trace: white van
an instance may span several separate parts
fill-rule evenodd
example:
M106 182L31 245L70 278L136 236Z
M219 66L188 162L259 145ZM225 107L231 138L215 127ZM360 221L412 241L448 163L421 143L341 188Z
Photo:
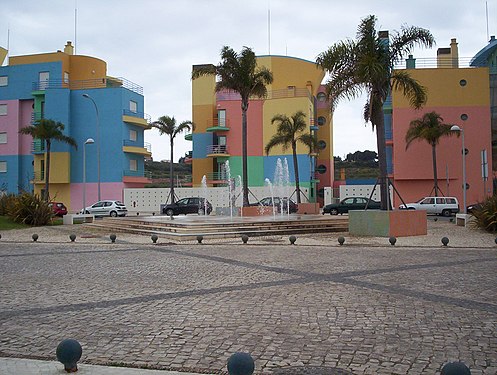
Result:
M415 203L411 203L401 204L398 209L423 210L427 211L427 214L433 214L442 215L448 217L459 212L459 204L457 198L453 197L424 197Z

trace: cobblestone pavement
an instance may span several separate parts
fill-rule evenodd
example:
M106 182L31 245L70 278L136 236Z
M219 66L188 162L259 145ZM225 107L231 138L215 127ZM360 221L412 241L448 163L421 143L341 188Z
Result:
M236 243L204 244L71 243L5 242L1 239L0 246L0 355L0 374L7 368L7 357L54 360L56 346L64 338L76 338L83 346L82 364L119 365L213 374L226 373L226 359L237 350L251 353L256 362L256 372L264 374L436 374L447 361L461 360L471 367L472 374L497 374L497 248L444 247L340 246L269 243L256 245Z

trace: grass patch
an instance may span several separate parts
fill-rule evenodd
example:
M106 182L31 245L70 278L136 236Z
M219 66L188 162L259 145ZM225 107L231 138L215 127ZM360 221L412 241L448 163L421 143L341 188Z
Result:
M5 216L0 216L0 230L4 230L19 229L29 228L30 226L28 225L16 223Z

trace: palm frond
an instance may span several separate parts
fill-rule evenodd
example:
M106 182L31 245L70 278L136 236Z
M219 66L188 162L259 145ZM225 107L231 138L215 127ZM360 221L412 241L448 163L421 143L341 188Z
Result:
M426 88L419 83L416 79L412 78L408 72L404 71L394 71L391 77L391 81L392 89L401 91L405 97L409 100L410 104L413 108L418 109L427 102L427 92Z
M429 30L412 26L403 25L400 32L398 31L394 31L390 42L390 59L393 63L399 60L404 56L410 54L415 46L431 48L435 43L435 39Z

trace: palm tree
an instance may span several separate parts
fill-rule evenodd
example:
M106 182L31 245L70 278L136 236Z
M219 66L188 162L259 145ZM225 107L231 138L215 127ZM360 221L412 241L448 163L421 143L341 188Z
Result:
M169 172L170 176L170 191L171 203L175 202L174 184L173 167L174 138L179 134L186 130L191 130L194 128L194 124L190 121L184 121L177 125L174 117L162 116L156 121L151 124L154 128L158 129L160 135L166 134L169 136L170 144L170 168Z
M301 203L301 194L299 180L299 174L297 156L297 142L300 142L309 148L309 153L315 149L316 145L316 139L310 133L303 133L307 125L305 119L306 115L302 111L298 111L289 118L286 115L278 114L273 117L271 121L272 124L277 123L277 131L265 146L266 155L268 155L271 149L276 146L282 146L285 152L291 145L293 155L293 159L297 197L297 203Z
M434 193L436 197L439 190L437 176L436 147L439 143L441 137L448 136L452 136L455 132L459 137L459 132L450 131L452 124L447 124L443 123L443 118L438 113L434 112L425 113L422 118L416 119L410 122L410 126L406 134L405 141L406 139L406 150L414 140L422 141L423 140L427 142L431 145L432 149L433 172L434 180Z
M271 84L273 80L273 76L270 70L265 67L258 67L255 53L249 48L245 46L238 55L231 47L224 46L221 51L221 61L218 66L211 65L197 66L192 73L192 79L207 75L214 75L219 78L216 83L215 92L226 90L237 92L241 97L242 123L242 173L243 195L243 206L249 206L248 193L247 143L247 112L249 105L249 98L252 97L264 98L267 94L267 90L266 85Z
M49 202L49 183L50 171L51 149L51 145L54 140L68 144L75 147L77 150L77 144L74 138L63 134L65 127L63 123L48 119L40 119L42 120L37 120L34 126L30 126L24 127L19 130L20 134L30 135L35 139L40 139L41 141L46 143L46 162L45 181L44 200Z
M364 118L366 122L371 122L372 126L376 131L380 176L382 210L390 208L387 179L387 165L383 105L392 90L398 90L409 99L411 106L418 109L426 102L426 90L405 71L394 70L394 64L411 51L416 45L430 47L434 44L434 38L428 30L411 26L403 26L400 32L394 32L390 40L386 39L385 33L378 33L376 29L376 17L372 15L363 19L360 23L355 41L351 40L342 41L335 44L326 51L318 56L317 63L330 75L327 84L327 91L331 104L332 112L340 100L356 98L362 93L366 93L368 98L364 108Z

